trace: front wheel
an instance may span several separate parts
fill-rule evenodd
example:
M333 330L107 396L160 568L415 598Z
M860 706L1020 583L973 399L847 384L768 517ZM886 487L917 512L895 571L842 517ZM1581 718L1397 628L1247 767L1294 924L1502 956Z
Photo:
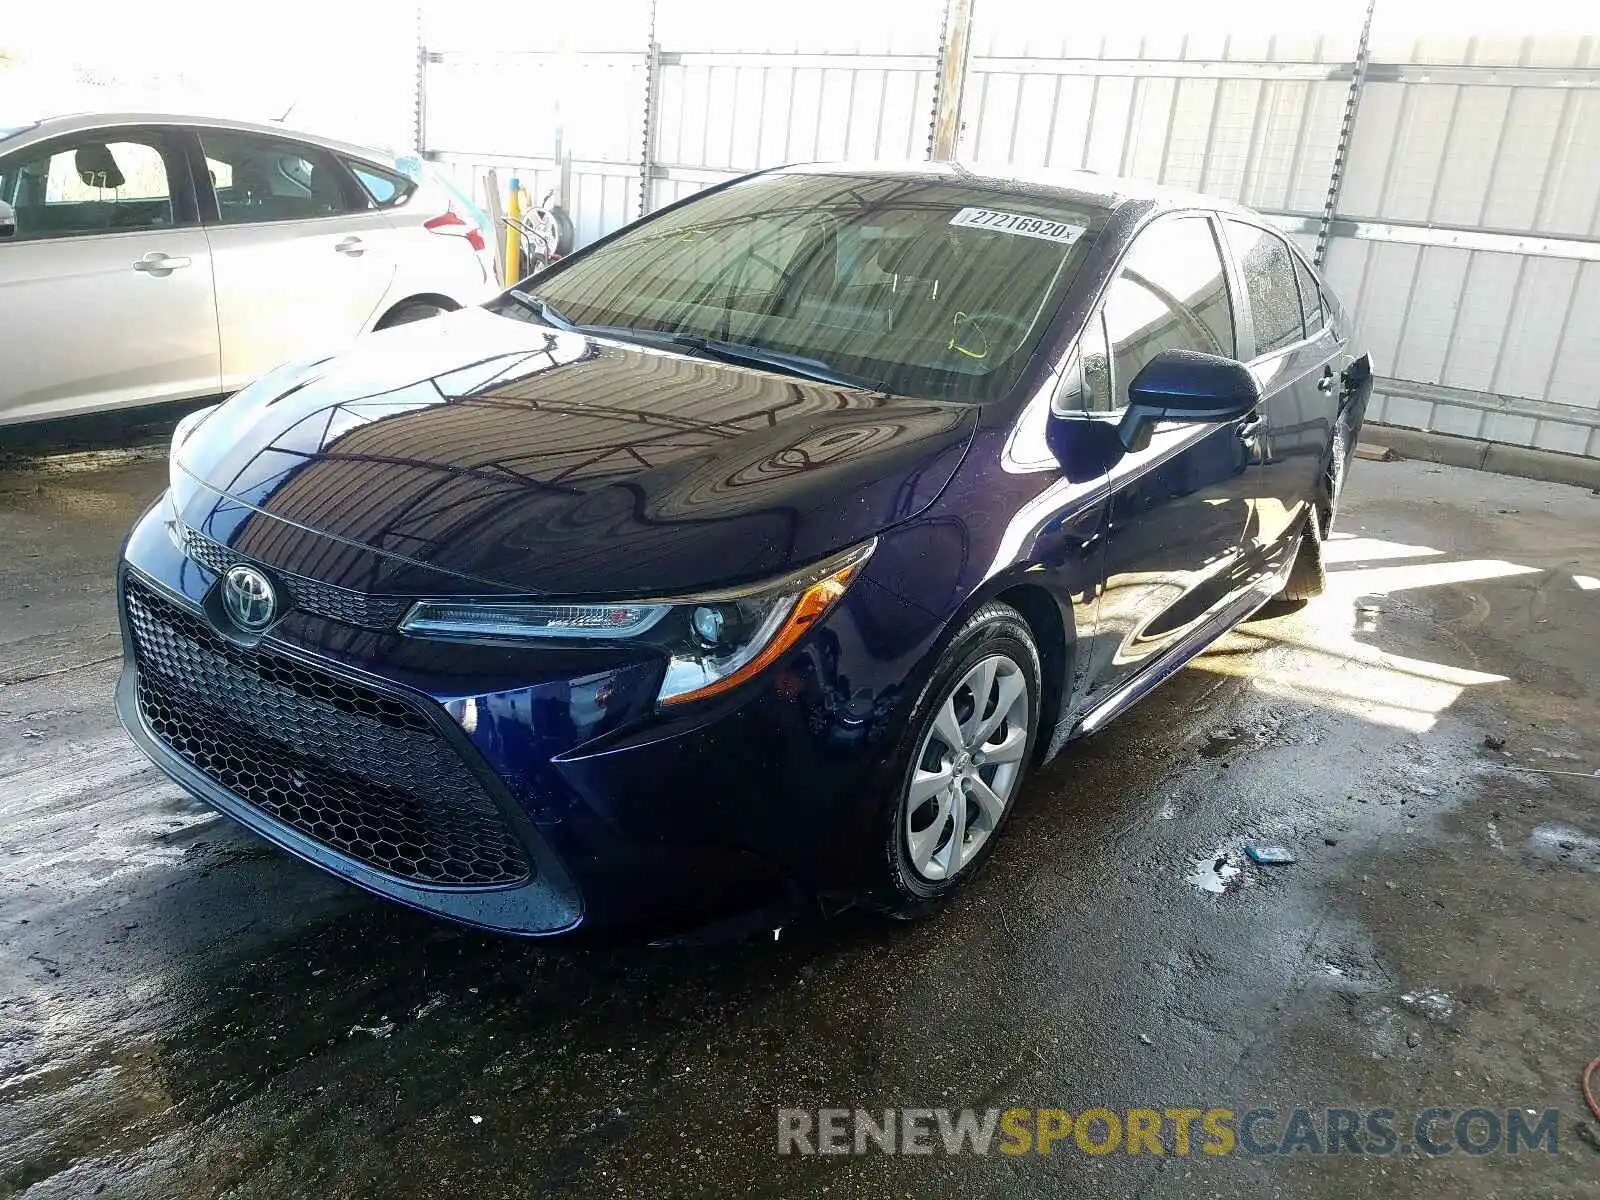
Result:
M877 906L894 917L921 917L969 880L989 854L1010 813L1033 753L1040 708L1040 671L1038 651L1028 625L1017 611L1001 603L987 603L967 621L939 662L911 720L901 750L903 765L897 794L884 813Z

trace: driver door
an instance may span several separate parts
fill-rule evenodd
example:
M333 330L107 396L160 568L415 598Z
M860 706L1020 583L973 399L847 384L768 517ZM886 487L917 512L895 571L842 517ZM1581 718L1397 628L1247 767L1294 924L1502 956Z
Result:
M209 245L198 222L183 146L171 129L118 127L63 136L19 149L0 160L0 197L14 209L14 226L0 238L0 339L14 349L0 372L0 423L212 395L219 391L219 353Z
M1243 592L1251 580L1243 554L1252 507L1260 416L1252 414L1241 421L1214 425L1167 423L1157 427L1147 448L1124 455L1109 473L1106 573L1099 604L1089 708L1155 663ZM1119 420L1128 403L1128 386L1140 369L1161 350L1182 349L1235 357L1237 352L1234 310L1214 223L1208 214L1164 216L1139 234L1084 336L1085 374L1105 373L1105 383L1090 394L1105 397L1109 420Z

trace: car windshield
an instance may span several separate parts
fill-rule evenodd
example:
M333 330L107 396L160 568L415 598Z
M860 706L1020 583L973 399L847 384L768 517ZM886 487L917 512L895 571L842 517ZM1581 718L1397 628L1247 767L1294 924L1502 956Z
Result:
M852 382L903 395L980 402L1004 395L1019 375L1082 260L1105 211L1072 207L1033 195L958 182L782 173L757 177L658 217L540 278L498 305L623 337L658 343L670 337L689 352Z

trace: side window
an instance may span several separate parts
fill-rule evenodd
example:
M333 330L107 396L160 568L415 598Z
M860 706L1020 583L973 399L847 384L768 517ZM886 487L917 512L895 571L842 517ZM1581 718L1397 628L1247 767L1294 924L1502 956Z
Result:
M166 159L155 135L99 134L22 153L0 165L0 197L14 205L17 229L8 242L171 228L177 224Z
M1280 236L1262 229L1231 220L1226 222L1229 240L1240 264L1254 321L1257 356L1267 354L1301 340L1304 336L1299 296L1291 252Z
M359 161L343 159L345 166L350 170L373 203L380 208L390 208L399 206L409 199L416 186L412 181L398 174Z
M1314 337L1323 329L1326 318L1318 285L1310 270L1299 256L1295 254L1293 261L1298 283L1306 337Z
M1108 292L1104 310L1106 333L1109 340L1117 407L1128 403L1127 389L1142 367L1164 349L1184 349L1232 357L1237 352L1234 321L1220 253L1209 220L1201 216L1161 220L1141 233Z
M257 135L224 131L200 130L200 140L216 198L220 222L231 224L316 218L356 211L364 207L331 154L304 144Z

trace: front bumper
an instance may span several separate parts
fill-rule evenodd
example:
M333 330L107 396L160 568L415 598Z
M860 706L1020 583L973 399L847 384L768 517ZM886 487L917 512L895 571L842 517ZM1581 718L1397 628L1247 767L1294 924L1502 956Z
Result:
M432 740L465 770L528 860L525 878L497 881L420 879L370 849L386 828L352 840L348 825L386 821L384 788L397 784L381 762L409 752L385 750L353 774L374 783L361 811L333 835L281 794L323 768L351 775L339 745L364 738L318 708L309 726L296 706L284 717L255 683L230 693L225 712L201 695L210 716L201 741L229 740L222 766L207 744L197 749L151 708L150 685L171 686L174 678L141 647L130 617L144 591L195 625L194 638L221 636L226 625L207 613L217 572L178 551L158 505L128 539L119 585L126 658L117 698L119 715L140 747L182 787L294 855L382 896L466 924L523 935L564 933L584 924L644 924L667 932L689 928L746 910L796 906L808 894L853 892L866 868L893 735L891 716L903 669L891 659L869 655L851 678L840 661L841 636L860 646L862 633L851 616L837 612L768 675L722 701L664 719L652 711L660 664L611 654L511 650L424 642L299 612L293 612L256 645L213 653L269 656L275 681L288 664L309 674L298 690L319 701L329 689L348 688L420 715L416 735ZM236 760L263 761L260 745L278 748L271 769L279 785L263 803ZM431 805L425 780L415 796ZM884 687L867 687L881 670ZM411 811L403 794L391 802Z
M403 876L398 857L359 852L363 841L382 845L385 838L399 838L395 825L374 818L369 836L358 826L346 831L313 815L290 821L259 800L261 790L236 783L242 772L222 765L222 757L238 745L237 734L283 732L251 728L264 723L260 704L233 713L226 732L196 704L186 704L190 730L196 719L211 727L210 748L195 748L203 734L175 736L163 710L191 699L182 692L157 692L162 670L140 660L149 657L148 642L133 636L134 614L160 605L182 614L181 599L147 576L125 565L119 579L119 600L126 656L115 699L119 718L142 750L181 787L288 852L382 896L471 925L513 933L548 934L576 928L582 917L581 898L564 869L444 711L371 679L347 679L348 687L415 713L427 726L415 732L445 748L444 760L452 755L493 808L488 821L499 822L508 835L492 866L478 872L491 882L471 882L472 869L461 872L469 881L455 886L438 878L443 872L411 863ZM322 663L275 643L270 650L275 660L302 664L309 678L339 679ZM285 741L285 753L277 765L281 776L295 776ZM300 745L297 761L320 757L320 747ZM230 777L236 788L225 787L218 775ZM359 815L337 823L355 827ZM222 740L229 731L236 736L231 744ZM395 867L385 871L373 859Z

